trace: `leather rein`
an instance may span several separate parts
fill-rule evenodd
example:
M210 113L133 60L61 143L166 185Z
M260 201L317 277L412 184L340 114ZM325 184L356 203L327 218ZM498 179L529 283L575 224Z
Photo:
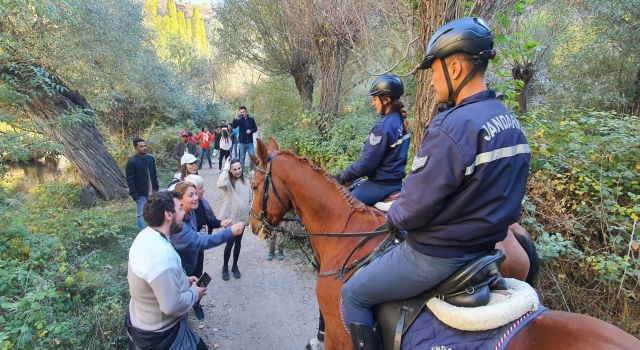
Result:
M349 278L344 277L349 271L356 270L362 266L366 265L371 259L380 253L384 253L384 247L388 246L388 242L393 241L396 237L388 227L384 225L375 230L366 232L348 233L341 232L331 233L311 233L304 231L286 230L271 224L267 219L267 203L269 199L269 188L282 207L287 207L276 189L272 177L272 162L275 155L269 154L266 170L254 164L254 167L257 171L265 175L264 184L261 197L260 214L258 214L251 208L250 215L260 222L258 232L264 229L269 235L273 232L279 232L291 237L305 237L309 240L310 236L343 238L354 237L364 237L356 246L347 257L341 267L320 273L320 267L314 251L313 261L297 240L296 242L306 257L318 272L320 277L330 276L336 274L336 278L344 282ZM387 238L367 256L361 260L355 260L351 263L347 265L349 260L357 250L363 246L371 239L385 234L389 234ZM284 218L281 220L290 221L296 221L301 223L299 219L295 218ZM353 210L349 215L345 224L347 226L353 212Z

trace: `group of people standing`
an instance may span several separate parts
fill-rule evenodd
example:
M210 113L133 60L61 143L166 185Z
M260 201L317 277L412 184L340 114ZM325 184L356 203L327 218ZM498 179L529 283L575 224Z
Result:
M212 158L218 157L218 171L222 171L222 166L225 159L234 158L238 158L244 167L246 154L255 155L254 140L254 136L258 131L255 119L249 115L246 106L240 106L238 114L230 124L224 121L216 127L213 133L210 131L208 126L202 126L201 131L194 137L192 131L182 130L180 133L180 139L174 147L173 158L182 165L181 159L184 154L188 153L199 159L198 169L202 169L203 164L206 158L210 169L213 169ZM253 163L250 158L249 172L253 170ZM213 143L213 155L211 149Z
M241 107L238 116L226 128L219 127L213 135L205 125L200 133L194 137L184 129L180 134L181 140L175 145L174 154L179 160L179 168L166 191L159 191L155 158L148 154L145 140L141 138L133 139L136 154L130 158L126 166L126 176L130 194L137 207L137 224L140 231L130 249L128 278L131 292L131 298L126 323L132 348L161 348L178 340L190 348L207 348L184 321L189 305L198 320L203 320L205 315L200 303L207 289L194 284L203 273L204 250L226 243L223 255L222 280L229 281L230 273L236 278L242 277L238 265L243 233L248 221L252 196L251 184L243 169L245 154L254 155L253 134L258 131L255 120L249 116L245 107ZM204 197L206 185L203 177L197 174L206 158L212 168L210 150L213 143L215 156L219 156L219 175L216 186L223 194L217 217L211 205ZM281 245L277 257L284 259ZM200 151L198 165L197 146ZM273 252L269 252L269 261L273 256Z

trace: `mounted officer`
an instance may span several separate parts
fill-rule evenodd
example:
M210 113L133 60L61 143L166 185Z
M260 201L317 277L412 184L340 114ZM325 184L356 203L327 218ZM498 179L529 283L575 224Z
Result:
M361 157L344 171L335 176L337 181L343 184L362 177L367 176L367 180L360 182L351 194L367 205L372 205L394 192L400 191L403 179L406 175L405 168L407 162L410 137L406 116L399 112L405 107L400 98L404 92L403 81L396 74L386 74L376 78L371 87L370 92L373 107L380 116L380 120L372 128L368 138L365 142Z
M448 23L436 31L428 43L425 56L420 68L433 70L432 86L436 89L438 102L446 104L427 129L419 151L413 161L410 175L406 179L399 198L391 207L387 214L388 224L409 233L405 241L355 274L342 288L343 320L352 337L354 349L380 349L380 339L372 311L374 305L387 301L409 298L435 286L469 261L493 249L496 243L505 238L509 225L517 221L526 187L530 157L527 141L514 115L496 97L495 92L487 89L484 77L489 59L495 57L492 34L486 23L480 18L462 18Z

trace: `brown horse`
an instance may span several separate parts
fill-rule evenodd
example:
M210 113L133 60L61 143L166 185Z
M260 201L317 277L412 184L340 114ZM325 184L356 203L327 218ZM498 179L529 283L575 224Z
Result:
M252 208L253 214L250 220L254 233L258 234L263 227L277 225L287 211L294 210L309 233L367 232L372 230L385 222L384 213L366 206L354 198L344 187L340 186L322 169L286 150L280 151L275 141L269 138L269 150L262 141L258 140L257 154L254 160L258 169L252 182L254 193ZM588 316L550 310L535 319L512 340L508 349L640 349L640 341L612 325ZM318 278L316 289L317 300L326 323L325 349L351 349L351 340L342 323L340 309L342 281L331 276ZM363 237L330 237L309 235L314 255L319 263L320 273L341 268L353 249L362 241ZM502 249L507 258L500 268L503 275L524 280L529 273L529 259L511 229L508 237L498 248ZM382 235L368 241L349 258L349 262L362 259L383 240Z

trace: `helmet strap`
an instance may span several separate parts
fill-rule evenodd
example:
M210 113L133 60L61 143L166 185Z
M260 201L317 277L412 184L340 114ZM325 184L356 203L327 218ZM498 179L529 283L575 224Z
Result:
M381 109L379 113L381 117L385 115L386 115L386 109L391 103L391 101L387 103L383 102L382 97L383 96L377 96L378 99L381 105Z
M448 98L446 102L446 108L450 108L455 106L455 101L458 95L461 91L464 86L472 79L479 70L479 65L474 63L472 69L454 91L445 60L444 58L440 58L442 63L443 71L447 85L448 89Z
M441 64L447 85L448 89L448 96L449 96L446 102L445 101L446 108L450 108L454 106L455 102L453 94L454 94L453 88L449 73L448 72L448 68L444 57L440 57Z

